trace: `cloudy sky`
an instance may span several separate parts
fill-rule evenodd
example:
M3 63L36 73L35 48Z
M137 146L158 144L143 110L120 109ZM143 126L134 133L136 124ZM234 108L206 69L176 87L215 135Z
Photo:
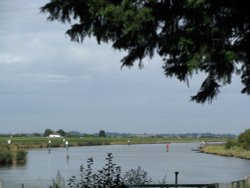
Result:
M221 93L213 103L203 105L189 102L190 96L195 94L199 88L202 80L200 75L193 77L188 88L186 84L173 79L166 78L163 73L162 62L159 57L144 60L144 69L140 70L135 66L129 69L125 68L120 69L120 60L124 54L111 48L111 46L106 44L98 45L94 39L88 39L82 44L72 42L64 33L69 26L54 22L47 22L47 15L41 14L39 8L48 2L48 0L0 0L0 7L0 129L0 133L23 133L42 132L47 128L54 130L63 129L68 132L73 130L88 133L95 133L102 129L108 132L147 133L189 133L194 132L229 133L238 134L250 127L250 97L239 94L242 86L237 78L233 79L233 84L223 88Z

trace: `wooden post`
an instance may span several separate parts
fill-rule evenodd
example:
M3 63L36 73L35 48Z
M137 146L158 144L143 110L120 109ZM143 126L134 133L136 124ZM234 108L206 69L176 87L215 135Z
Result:
M175 172L175 188L177 188L178 180L178 176L179 172Z

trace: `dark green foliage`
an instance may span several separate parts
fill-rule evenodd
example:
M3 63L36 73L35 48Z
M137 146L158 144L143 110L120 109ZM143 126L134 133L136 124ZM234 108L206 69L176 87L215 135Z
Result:
M147 172L143 170L140 166L136 170L132 169L126 173L122 178L121 171L121 167L113 163L113 155L110 153L108 153L106 159L106 163L104 167L100 170L96 171L93 170L93 166L94 162L92 157L87 160L87 168L82 165L80 167L80 173L79 177L73 175L68 181L67 187L74 188L125 188L129 185L133 185L137 184L143 185L152 182L151 178L149 178ZM52 185L50 185L50 188L62 188L66 187L64 179L58 171L56 178L52 180Z
M0 165L11 164L12 160L10 151L6 150L2 150L0 153Z
M56 148L57 147L61 147L62 144L59 142L55 142L54 139L52 143L51 141L50 147L48 143L48 147Z
M23 150L17 150L16 155L16 159L17 163L22 163L26 162L28 152L27 154L27 151Z
M94 37L99 42L112 43L115 49L127 51L127 55L122 60L122 66L133 66L135 62L139 62L139 66L142 67L142 61L144 57L153 57L155 53L162 57L164 63L163 67L166 77L176 77L180 80L188 83L193 74L204 73L206 77L202 84L200 89L196 95L190 99L199 103L210 102L218 95L221 87L227 84L231 84L232 74L240 75L243 86L242 93L250 95L250 24L249 7L244 0L169 0L164 1L154 0L119 0L113 1L101 0L97 1L89 0L52 0L40 9L43 13L49 13L48 19L51 21L57 20L64 23L73 21L71 28L66 32L73 41L82 42L85 37Z
M237 140L233 139L228 140L225 144L225 149L230 149L236 146L238 146L238 144Z
M82 188L114 188L123 187L125 186L122 180L121 173L121 168L115 164L113 162L113 157L111 153L109 153L106 159L106 163L104 168L103 166L103 169L97 171L97 172L93 171L92 167L93 165L93 158L89 158L87 161L87 165L86 169L82 164L80 167L80 176L78 179L76 176L72 176L69 180L68 186L73 188L77 187Z
M63 130L62 129L58 129L60 130L56 131L59 135L64 136L66 136L67 133Z
M22 164L26 162L27 156L27 151L20 149L18 149L15 145L11 146L10 145L6 146L0 146L0 165L7 165L16 163L17 164Z
M239 135L238 140L239 144L245 149L250 150L250 129L247 129L247 130Z
M100 130L99 135L99 137L106 137L106 134L104 130Z
M43 134L44 137L46 137L53 133L54 133L54 131L50 129L46 129Z
M152 182L151 178L149 178L147 172L145 171L139 166L137 169L132 169L129 171L125 173L124 177L124 181L126 185L140 185L147 184L151 182Z
M225 144L225 148L227 149L231 149L232 147L239 146L243 148L243 149L250 150L250 129L248 129L242 133L238 136L237 140L233 139L228 140Z

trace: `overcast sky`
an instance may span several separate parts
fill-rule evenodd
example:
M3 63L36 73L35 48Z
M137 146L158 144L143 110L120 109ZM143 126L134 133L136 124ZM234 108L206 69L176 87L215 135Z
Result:
M163 73L161 58L144 59L144 69L140 70L135 66L130 69L124 68L120 70L120 60L124 54L111 48L111 46L106 44L98 45L94 39L88 39L82 44L72 42L64 33L69 26L54 22L48 22L46 14L41 14L39 8L48 2L48 0L0 0L0 7L0 133L23 133L42 132L47 128L54 130L62 129L66 131L78 131L88 133L95 133L102 129L108 132L143 133L201 133L205 132L218 133L229 133L238 134L250 127L250 97L239 93L242 87L238 79L234 79L232 85L222 88L221 93L213 103L203 105L189 102L191 95L195 95L202 81L201 76L194 76L189 87L175 79L166 78Z

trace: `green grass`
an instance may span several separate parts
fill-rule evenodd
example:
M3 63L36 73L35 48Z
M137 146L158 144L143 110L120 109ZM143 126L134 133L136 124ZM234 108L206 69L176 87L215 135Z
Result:
M123 145L128 144L129 139L131 144L162 144L170 142L199 142L203 140L207 142L216 141L225 141L221 138L206 138L208 139L200 138L169 138L147 137L73 137L57 138L35 137L0 137L0 145L7 145L7 141L11 138L11 144L15 145L19 148L25 149L34 148L44 148L48 147L48 142L50 139L51 143L51 147L63 147L65 146L63 140L67 140L69 142L69 146L84 146L105 145Z
M214 154L224 156L235 157L239 158L250 159L250 150L246 150L238 146L233 147L229 149L225 149L224 145L223 144L220 144L216 145L209 145L203 148L202 151L205 153Z

